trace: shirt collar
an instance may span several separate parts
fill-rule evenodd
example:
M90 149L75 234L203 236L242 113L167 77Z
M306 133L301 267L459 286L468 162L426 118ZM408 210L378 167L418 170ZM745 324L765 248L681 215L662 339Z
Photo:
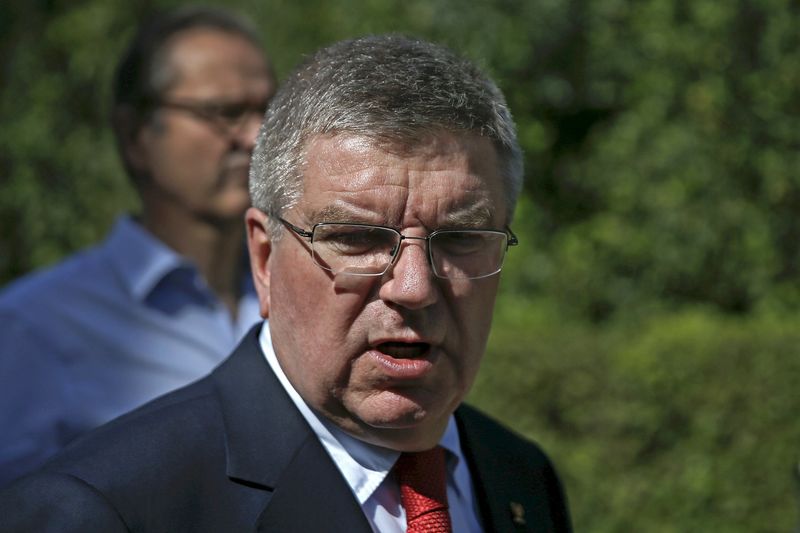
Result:
M190 263L146 230L129 216L121 216L117 221L105 244L110 259L130 294L139 301L143 301L166 275L180 268L193 268Z
M366 502L388 475L400 454L396 451L372 445L351 436L323 417L317 415L305 402L291 384L280 366L273 348L268 323L265 323L261 330L259 342L266 359L272 369L298 409L306 420L346 479L361 505ZM448 451L448 468L452 473L459 464L464 464L455 418L451 415L445 432L439 444Z
M130 216L121 216L117 220L104 246L108 254L109 259L120 276L127 290L137 301L145 302L147 298L170 273L183 270L196 286L196 290L208 296L211 292L200 275L193 263L176 252L153 235ZM245 247L242 263L241 293L244 300L247 296L255 297L256 292L250 271L250 266Z

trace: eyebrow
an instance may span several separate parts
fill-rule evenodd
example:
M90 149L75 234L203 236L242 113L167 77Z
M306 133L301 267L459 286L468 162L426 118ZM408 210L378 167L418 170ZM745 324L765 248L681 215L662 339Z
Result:
M484 199L464 206L457 210L446 214L444 221L445 226L452 227L472 227L477 228L490 226L493 218L492 210L489 205L489 201Z
M337 222L358 221L358 214L353 210L337 204L331 204L319 209L311 212L308 217L310 221L314 223L323 222Z
M450 212L445 215L439 228L489 228L493 219L493 212L486 198L475 202L461 206L457 210ZM359 211L339 204L331 204L309 213L308 219L313 223L328 222L348 222L374 224L380 222L369 216L359 215ZM374 214L365 210L366 213Z

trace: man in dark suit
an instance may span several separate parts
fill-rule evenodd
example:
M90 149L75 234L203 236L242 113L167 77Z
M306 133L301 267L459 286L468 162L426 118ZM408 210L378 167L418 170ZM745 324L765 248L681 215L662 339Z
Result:
M521 156L511 115L497 86L469 63L431 43L395 36L379 36L337 43L316 53L291 75L271 103L254 152L250 178L253 206L246 214L251 264L265 326L254 329L228 359L209 376L100 428L69 448L38 473L22 479L0 495L0 531L426 531L570 531L569 518L559 481L547 457L537 448L461 402L471 387L486 345L504 254L517 241L509 227L522 179Z

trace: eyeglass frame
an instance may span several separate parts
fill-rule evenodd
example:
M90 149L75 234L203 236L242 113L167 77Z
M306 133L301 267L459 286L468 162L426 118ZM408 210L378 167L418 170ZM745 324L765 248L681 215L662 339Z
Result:
M204 121L228 136L241 129L248 116L258 114L262 119L268 104L266 100L258 103L242 101L237 102L220 100L214 101L184 101L165 99L157 99L151 104L151 108L160 108L184 111L199 119ZM221 111L229 110L239 108L236 118L226 118Z
M363 223L343 222L320 222L313 225L310 231L299 227L278 216L274 217L298 236L308 239L311 245L312 257L315 264L327 271L333 272L332 269L320 264L313 247L314 242L313 237L315 229L320 226L329 225L344 225L389 230L397 234L400 238L397 244L397 252L391 255L391 260L387 264L383 271L375 273L362 273L342 272L342 274L355 276L370 277L382 276L395 264L401 254L401 245L404 240L421 240L426 242L427 258L433 274L439 279L456 280L473 280L485 278L498 274L502 269L504 261L501 261L496 271L476 277L454 278L441 275L437 272L434 262L430 244L430 240L439 233L456 232L484 231L505 234L507 239L503 259L508 248L519 244L519 240L507 224L503 230L488 228L444 228L436 229L425 237L407 236L402 234L398 229L387 226Z

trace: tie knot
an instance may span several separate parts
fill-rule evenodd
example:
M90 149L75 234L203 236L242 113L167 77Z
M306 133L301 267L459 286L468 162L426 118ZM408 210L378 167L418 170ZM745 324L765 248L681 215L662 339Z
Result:
M446 489L445 453L443 448L438 447L422 452L402 453L394 468L395 474L400 487L402 504L406 512L406 518L408 526L407 532L450 532L450 526Z

